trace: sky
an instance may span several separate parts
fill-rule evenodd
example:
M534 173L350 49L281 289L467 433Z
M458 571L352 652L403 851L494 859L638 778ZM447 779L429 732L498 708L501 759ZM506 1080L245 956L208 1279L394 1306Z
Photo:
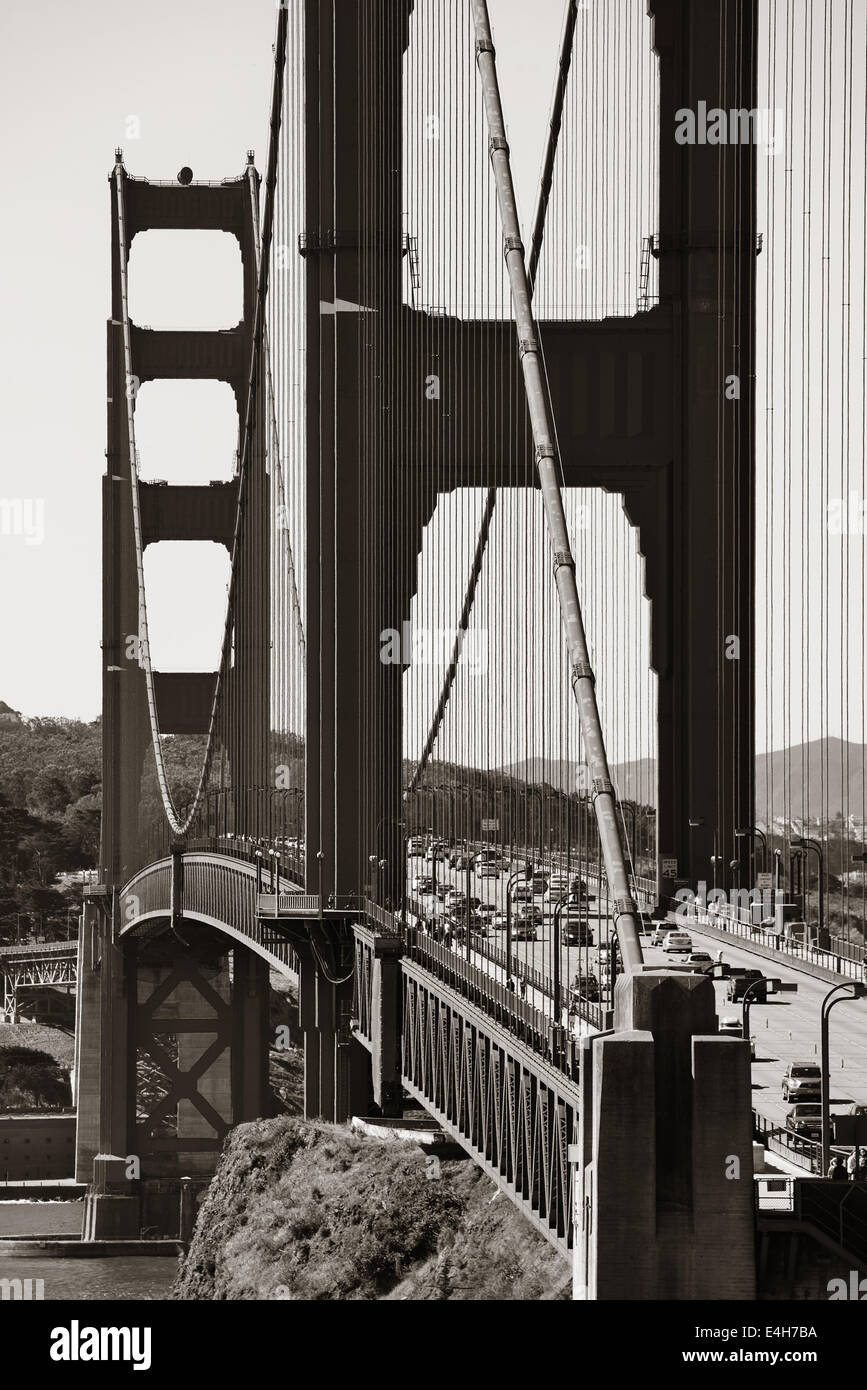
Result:
M46 1L38 6L6 5L0 12L0 135L7 174L6 216L0 223L2 322L0 337L0 601L0 698L24 713L95 717L100 705L101 493L105 443L105 323L109 309L109 175L117 145L131 174L170 179L186 163L200 179L240 174L249 148L265 163L275 15L273 0L154 0L146 6L116 6L106 0ZM773 9L780 24L759 99L786 108L786 154L760 165L760 214L766 249L758 264L761 313L776 291L774 350L760 366L759 467L759 574L789 605L784 621L759 598L759 749L815 737L824 729L864 739L863 631L845 634L835 593L850 590L848 621L855 625L865 570L863 535L833 536L823 522L829 498L867 494L863 432L864 258L846 248L864 246L864 75L847 74L840 59L847 24L853 25L850 52L864 53L865 6L834 0L835 25L826 42L819 0L789 0ZM524 0L489 0L523 224L531 215L552 90L565 0L535 0L530 24ZM224 327L238 317L240 260L233 238L195 234L195 247L166 246L151 232L134 243L130 271L133 319L154 326ZM230 476L237 425L227 387L154 382L142 390L135 415L142 477L202 482ZM228 566L220 546L202 546L192 567L166 544L146 552L153 664L162 669L214 669ZM793 328L813 324L809 350L792 357ZM807 91L810 137L789 101ZM852 175L845 204L842 174L848 162ZM827 300L827 335L815 331ZM818 404L823 375L828 381L825 411ZM826 267L808 282L808 265ZM798 79L783 90L788 70Z
M265 167L275 13L273 0L150 0L146 6L119 5L103 0L45 0L38 5L0 6L0 137L7 180L0 234L2 333L0 340L0 497L18 508L0 536L0 698L25 714L95 718L100 707L101 491L105 444L105 323L109 313L109 176L118 145L130 174L171 179L184 164L199 178L221 178L242 172L250 147ZM199 235L188 257L156 246L157 233L134 242L130 265L131 316L140 324L215 328L238 320L240 260L234 238ZM235 424L227 387L153 382L143 389L135 414L143 477L202 482L231 475ZM162 669L212 669L221 623L227 559L219 546L202 547L195 570L184 567L182 584L170 547L149 547L146 558L152 656ZM561 0L541 0L528 32L517 0L494 0L491 19L499 26L504 89L537 93L515 140L516 172L523 187L532 176L544 133L562 17ZM194 651L184 630L189 615Z
M129 172L171 180L185 163L201 178L221 178L243 172L248 147L265 163L275 10L266 0L151 0L145 5L119 5L100 0L44 0L38 5L12 4L0 6L0 137L7 176L0 232L2 335L0 339L0 498L24 503L19 534L0 534L0 698L24 713L95 718L101 701L101 492L105 445L106 320L110 309L109 174L119 145ZM186 265L160 266L158 254L144 271L136 307L143 321L157 326L166 302L190 284ZM145 476L160 476L161 456L148 434L144 396L140 422ZM189 431L177 441L201 467L212 449L198 419L195 442ZM207 301L194 295L183 305L193 326L207 326ZM216 468L197 476L229 476L232 441ZM162 272L165 280L149 311L146 302ZM223 261L219 249L207 264L218 275ZM164 614L155 591L154 629Z

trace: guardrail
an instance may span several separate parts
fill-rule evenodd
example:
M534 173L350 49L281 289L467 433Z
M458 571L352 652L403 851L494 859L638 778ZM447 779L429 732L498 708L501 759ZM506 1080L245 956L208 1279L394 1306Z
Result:
M757 1138L770 1152L775 1153L816 1176L822 1177L821 1143L797 1134L783 1126L778 1125L753 1109L754 1132ZM830 1151L834 1155L848 1156L851 1152L852 1146L832 1145Z
M772 1178L760 1178L756 1186L756 1211L761 1230L772 1231L777 1226L800 1226L851 1256L862 1265L867 1262L867 1182L850 1183L846 1184L825 1179L776 1175Z
M861 981L867 979L867 967L864 948L853 945L848 946L846 954L804 944L782 936L776 932L752 923L747 914L733 907L721 904L718 912L698 911L694 905L670 899L672 909L677 908L684 924L692 923L708 926L719 932L749 941L784 957L820 967L843 977Z
M537 990L553 1001L554 995L554 986L552 977L535 968L513 952L509 961L504 949L490 945L484 937L474 934L471 930L471 950L516 979L518 983ZM599 1003L591 1001L573 993L569 986L561 982L559 1003L561 1011L573 1013L598 1030L604 1031L612 1027L613 1012ZM429 921L438 922L438 918L431 918L419 901L411 898L407 900L407 908L422 926ZM443 943L437 943L443 945L444 949L456 953L453 948ZM395 920L392 914L384 914L390 917L393 925Z
M247 861L216 854L184 853L184 910L192 916L198 916L251 946L279 967L295 971L297 967L294 949L289 940L264 934L270 920L257 915L257 869ZM138 872L123 888L120 895L121 937L171 913L171 860L164 860ZM288 879L277 885L288 893L293 886Z
M496 981L483 969L464 960L444 944L435 941L411 927L406 934L406 956L485 1013L533 1051L567 1075L577 1079L578 1069L577 1050L572 1039L567 1038L563 1029L560 1045L556 1044L552 1019L505 985Z

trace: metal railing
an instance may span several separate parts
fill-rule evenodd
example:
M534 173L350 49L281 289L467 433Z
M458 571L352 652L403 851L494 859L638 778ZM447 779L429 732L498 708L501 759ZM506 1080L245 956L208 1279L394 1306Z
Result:
M832 951L798 942L753 922L749 913L726 904L720 904L716 912L700 911L692 904L670 898L671 910L677 909L685 924L691 922L712 927L719 931L760 945L777 954L819 966L847 978L863 980L867 971L867 954L862 946L839 942L839 949Z
M513 990L495 980L480 967L467 962L447 946L433 940L411 927L406 934L406 955L414 962L487 1014L527 1046L568 1075L577 1076L577 1051L572 1040L567 1038L563 1029L562 1047L556 1044L554 1025L550 1017L523 999Z
M760 1178L756 1185L756 1204L757 1216L764 1231L773 1230L775 1223L800 1226L844 1251L862 1265L867 1263L867 1182L844 1183L823 1179L776 1175L772 1178Z
M822 1147L820 1142L797 1134L753 1110L753 1121L755 1137L770 1151L812 1174L822 1177ZM831 1145L831 1154L846 1156L851 1152L851 1146Z
M485 938L475 934L470 930L471 951L501 969L518 982L547 996L554 1003L554 984L551 976L532 966L513 952L509 960L504 949L489 944ZM612 1010L577 994L561 981L559 999L560 1010L575 1014L600 1032L612 1027ZM441 919L429 915L419 901L411 898L406 901L408 909L421 924L438 923ZM437 943L456 954L463 947ZM389 917L394 922L393 914L383 914Z
M247 940L257 952L285 969L297 970L294 948L289 941L274 935L270 920L259 916L257 910L257 869L247 861L231 859L221 854L184 854L184 910L192 916L199 916L227 930L229 934ZM120 891L121 936L135 929L151 918L164 918L171 913L171 860L165 860L137 873ZM281 880L278 885L285 894L293 887L289 880Z

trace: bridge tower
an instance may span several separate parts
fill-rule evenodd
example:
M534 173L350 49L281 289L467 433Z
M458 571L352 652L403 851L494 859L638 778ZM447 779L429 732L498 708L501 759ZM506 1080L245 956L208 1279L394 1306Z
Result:
M400 442L359 438L360 393L373 393L383 421L399 418L382 363L372 364L363 337L368 315L396 317L401 302L402 246L401 197L402 63L413 0L370 0L364 6L305 0L305 60L306 109L316 116L306 124L306 190L304 246L307 295L307 633L319 656L307 664L306 820L308 889L326 894L356 895L371 883L370 854L388 863L376 882L379 901L399 902L403 863L402 818L402 667L380 663L381 633L408 618L421 525L415 536L388 524L406 481L400 474ZM353 984L332 985L313 957L302 957L301 1024L305 1031L306 1113L338 1120L367 1109L367 1070L360 1046L348 1037ZM361 53L378 52L376 83L364 83ZM380 564L381 557L401 549L407 560L403 566ZM372 153L362 146L369 130L381 147ZM361 536L360 516L373 517L370 533Z
M223 380L232 387L241 423L247 410L257 288L257 227L252 200L259 182L251 161L242 176L220 182L153 182L128 175L119 152L111 183L112 315L107 328L107 466L103 484L103 792L101 884L85 906L79 976L77 1176L95 1182L86 1227L90 1237L138 1233L138 1186L129 1179L127 1155L142 1158L142 1133L136 1138L137 1053L146 1042L159 1047L159 1001L172 992L178 1054L164 1065L178 1117L175 1148L184 1153L184 1135L211 1165L227 1124L262 1114L267 1103L266 1066L267 967L241 946L234 951L234 980L229 988L226 944L195 928L170 951L119 943L119 931L127 911L121 890L141 865L143 833L139 810L144 760L152 741L147 674L148 653L143 652L138 567L146 545L160 541L214 541L233 551L240 477L208 485L138 483L140 546L137 542L131 493L137 474L128 418L143 384L156 379ZM223 702L243 709L243 718L222 721L220 728L233 787L269 785L269 701L270 685L269 494L264 436L264 381L261 373L252 407L253 431L246 479L245 542L237 564L233 660L224 669ZM237 237L243 266L243 318L236 327L220 331L147 329L130 323L130 365L126 363L124 274L134 236L149 229L219 230ZM208 735L218 673L152 673L155 720L160 734ZM155 1151L142 1165L142 1177L172 1175L171 1160L161 1166ZM209 1021L214 1027L213 1057L199 1040ZM200 1122L206 1109L217 1125L219 1137Z

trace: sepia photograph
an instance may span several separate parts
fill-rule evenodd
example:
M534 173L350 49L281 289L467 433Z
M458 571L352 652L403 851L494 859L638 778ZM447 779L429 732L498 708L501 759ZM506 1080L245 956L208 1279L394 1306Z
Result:
M10 3L0 13L4 214L0 228L0 1299L14 1374L197 1370L250 1375L279 1303L614 1304L550 1313L597 1347L590 1364L643 1373L650 1341L659 1371L721 1363L845 1367L860 1315L830 1306L867 1300L867 0L155 0Z

